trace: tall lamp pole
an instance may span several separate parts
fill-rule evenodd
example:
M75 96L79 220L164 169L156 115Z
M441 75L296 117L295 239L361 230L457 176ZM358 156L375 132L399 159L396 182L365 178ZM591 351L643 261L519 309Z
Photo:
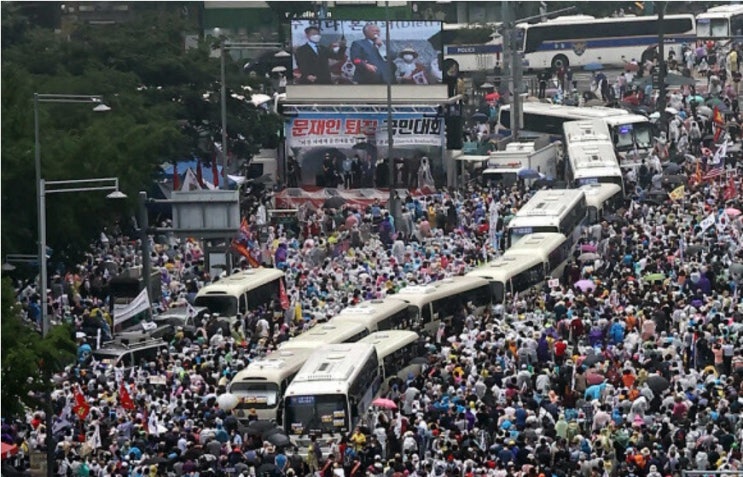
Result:
M388 74L387 86L386 90L387 122L388 148L389 192L389 208L391 217L395 217L396 206L395 175L395 167L393 153L393 145L394 139L392 105L392 73L394 70L394 62L392 56L390 26L390 20L389 1L386 1L385 6L386 45Z

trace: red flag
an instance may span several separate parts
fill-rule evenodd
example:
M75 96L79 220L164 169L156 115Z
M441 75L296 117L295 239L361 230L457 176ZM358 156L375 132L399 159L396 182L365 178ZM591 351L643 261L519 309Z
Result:
M736 186L733 175L730 175L728 179L728 183L724 191L724 200L730 200L734 199L737 195L737 191Z
M725 125L725 122L724 117L718 107L719 106L715 106L713 110L713 114L712 119L713 123L723 126Z
M129 410L135 410L135 405L128 392L123 382L120 384L119 393L119 398L120 404L124 409Z
M233 239L231 246L236 251L241 255L246 258L250 266L254 268L259 268L260 264L250 252L246 245L240 243Z
M203 179L202 166L201 159L198 159L197 164L197 169L196 173L197 179L199 184L202 188L205 187Z
M713 139L714 142L717 142L723 131L723 128L721 127L715 127L715 131Z
M289 298L284 284L284 279L279 279L280 287L279 291L280 297L280 304L283 310L288 310L290 306Z
M87 401L85 397L78 387L74 391L75 406L73 406L73 411L80 420L84 420L87 416L90 410L90 406Z
M177 164L178 163L174 163L173 176L173 190L176 191L180 190L180 178L178 173Z

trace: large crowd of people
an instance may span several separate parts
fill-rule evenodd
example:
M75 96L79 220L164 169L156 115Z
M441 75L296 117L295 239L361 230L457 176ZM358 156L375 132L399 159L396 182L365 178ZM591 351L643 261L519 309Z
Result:
M399 210L389 211L381 204L301 211L298 235L280 226L254 227L262 262L285 271L290 306L285 311L277 302L249 312L227 335L215 328L190 340L179 332L157 358L130 371L101 365L74 365L54 380L52 429L46 427L44 409L29 409L25 419L2 420L2 442L17 445L16 468L27 469L31 453L45 450L47 432L54 433L56 476L231 475L348 477L602 476L675 477L683 470L743 471L743 419L743 302L739 289L743 279L742 171L739 157L724 163L722 174L710 178L702 172L710 155L691 140L691 120L703 119L681 93L672 125L639 172L627 173L627 201L613 218L587 228L558 285L520 293L477 317L464 308L452 328L425 339L428 353L423 372L392 388L388 395L397 409L373 409L358 428L324 452L320 449L305 456L260 440L217 404L232 376L257 356L350 305L396 293L399 288L461 274L498 256L488 231L494 226L497 235L536 189L528 183L443 189L432 195L404 197ZM112 335L105 285L112 276L141 262L136 243L109 229L92 248L86 262L53 278L47 306L54 322L69 322L86 335L99 328ZM161 271L163 299L156 307L186 306L200 287L220 278L209 276L198 241L152 243L152 263ZM683 154L692 156L680 166L689 183L678 198L659 193L664 163ZM34 284L17 283L18 299L30 323L38 322L40 299ZM598 258L589 262L577 260L583 250L594 250ZM499 223L489 224L490 207L499 209ZM739 139L725 131L719 141Z

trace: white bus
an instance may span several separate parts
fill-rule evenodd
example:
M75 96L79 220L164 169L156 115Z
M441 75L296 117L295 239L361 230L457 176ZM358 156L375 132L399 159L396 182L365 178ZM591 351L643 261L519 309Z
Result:
M620 153L636 152L642 156L646 156L652 147L653 130L650 122L647 117L630 113L624 109L601 107L581 107L557 105L546 103L527 102L522 105L523 113L522 130L538 134L547 134L554 139L562 139L564 134L563 127L564 122L588 119L602 119L608 126L615 149ZM496 130L501 134L507 134L511 127L510 106L506 105L500 109Z
M408 329L410 326L410 318L406 303L398 302L399 301L381 300L376 299L363 302L355 306L348 307L344 309L337 315L329 320L329 324L342 323L355 323L363 325L371 332L391 330Z
M315 350L311 348L304 349L298 348L289 350L276 350L263 357L252 362L245 368L235 375L229 385L228 391L239 398L239 402L234 412L237 418L241 420L248 420L249 410L254 408L259 419L264 420L279 419L279 404L286 389L302 366Z
M369 329L361 323L339 322L332 323L328 322L319 324L291 339L278 345L280 350L311 349L317 348L327 344L352 343L356 342L370 333Z
M540 258L544 264L545 274L554 277L560 277L569 258L572 252L572 248L566 236L559 233L539 233L525 236L505 252L503 256L508 257L530 257L535 256Z
M605 66L621 66L634 59L639 62L644 60L648 48L657 44L659 25L658 17L654 16L599 18L583 15L560 17L536 24L521 23L517 25L519 37L523 37L522 49L525 63L531 69L557 68L571 66L575 69L591 63L599 63ZM680 50L683 43L696 41L696 24L693 14L681 14L679 15L666 15L663 22L665 35L666 53L672 49L676 50L676 57L680 58Z
M738 39L743 35L743 5L739 4L731 4L713 7L703 13L696 15L697 36L701 39L726 40L735 38Z
M249 310L257 310L260 306L267 308L272 301L277 302L280 298L280 288L281 282L284 278L284 274L281 270L268 268L257 268L247 270L225 277L214 283L207 285L200 289L195 298L194 305L208 308L211 313L216 313L231 320L235 320L238 314L243 315Z
M601 120L581 120L565 122L563 126L565 139L565 146L568 158L565 169L565 177L568 183L576 187L588 184L605 183L616 184L623 188L623 175L613 146L611 142L608 126Z
M587 208L585 195L584 191L573 189L538 190L534 195L517 213L508 223L506 228L507 242L508 247L512 246L525 236L534 233L549 232L560 233L565 235L571 249L581 236L586 223Z
M297 374L286 390L283 408L283 425L287 434L294 437L301 448L310 435L325 436L336 439L353 430L367 411L380 388L382 379L377 352L373 344L366 343L326 345L313 353ZM319 439L321 445L325 439Z
M503 40L501 35L494 32L499 24L495 23L483 26L468 24L449 24L443 23L442 36L444 47L444 59L456 61L459 72L470 73L480 71L487 71L492 73L496 65L500 65L503 48ZM470 39L473 35L473 30L484 29L492 30L489 40L484 42L474 42Z
M467 277L482 279L488 281L493 304L504 304L507 298L512 297L515 293L519 293L527 290L542 283L547 275L542 258L536 255L530 256L514 255L506 256L505 254L494 261L467 273Z
M412 285L402 288L397 294L389 296L388 300L404 301L408 306L413 327L423 333L433 336L442 322L451 325L454 315L458 313L465 304L473 311L477 313L482 312L490 303L488 282L476 278L457 276L458 277L447 278L424 285Z
M590 184L579 187L586 194L587 214L587 223L591 225L601 222L605 216L614 213L623 206L624 202L623 190L617 184Z
M413 331L397 330L375 332L359 341L359 343L368 343L375 346L380 364L382 377L381 395L386 394L390 387L390 381L397 379L406 382L411 374L416 377L420 372L422 366L413 362L414 359L425 355L419 347L419 335Z

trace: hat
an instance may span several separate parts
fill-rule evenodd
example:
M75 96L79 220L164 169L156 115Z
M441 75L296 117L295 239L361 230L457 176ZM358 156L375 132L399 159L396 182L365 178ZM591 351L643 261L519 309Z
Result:
M399 52L399 57L402 57L407 54L411 54L416 58L419 56L417 52L411 47L406 47Z

